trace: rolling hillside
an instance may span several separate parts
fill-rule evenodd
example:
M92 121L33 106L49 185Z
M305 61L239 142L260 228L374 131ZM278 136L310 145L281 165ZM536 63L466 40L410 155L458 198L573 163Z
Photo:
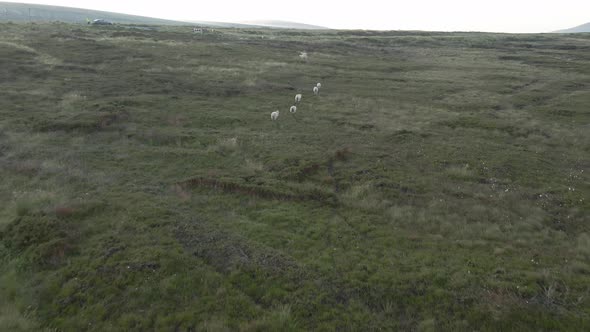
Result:
M91 20L96 19L104 19L113 23L136 24L171 25L186 25L190 23L185 22L168 20L109 12L67 7L54 6L20 3L4 2L0 2L0 21L27 22L31 21L36 22L48 22L57 21L69 23L81 23L86 24L87 18Z
M590 35L454 33L255 29L215 29L212 33L194 34L189 26L163 26L154 31L73 24L0 24L0 331L590 331L590 47ZM288 113L297 93L304 94L295 114ZM314 96L311 88L321 81L320 95ZM278 121L271 121L270 113L280 109ZM305 49L307 60L298 56Z
M556 32L561 33L581 33L590 32L590 23L586 23L575 27L573 28L556 31Z
M50 22L57 21L69 23L86 23L88 18L91 20L101 18L113 23L130 24L173 25L193 25L224 28L257 28L266 27L296 29L327 29L322 27L293 22L277 21L258 21L238 23L228 22L217 22L197 20L181 21L177 21L132 15L78 8L30 4L22 3L0 2L0 22L5 22L9 21L16 22Z
M256 20L250 21L241 22L246 24L259 26L266 27L279 28L290 29L313 30L322 30L329 29L326 27L306 24L294 22L287 21L273 20Z

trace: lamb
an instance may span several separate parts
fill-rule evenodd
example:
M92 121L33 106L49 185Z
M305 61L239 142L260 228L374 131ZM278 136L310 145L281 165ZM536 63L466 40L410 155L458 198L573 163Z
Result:
M279 110L277 110L271 113L271 120L273 120L273 121L278 119L279 115Z
M322 87L322 84L321 83L317 83L317 85L315 85L319 88L318 89Z
M297 105L300 101L301 102L302 95L300 94L296 94L295 97L295 102Z
M316 85L315 87L314 85L313 90L314 95L319 95L319 89Z
M289 111L293 114L296 113L297 109L298 108L294 105L292 106L291 106Z

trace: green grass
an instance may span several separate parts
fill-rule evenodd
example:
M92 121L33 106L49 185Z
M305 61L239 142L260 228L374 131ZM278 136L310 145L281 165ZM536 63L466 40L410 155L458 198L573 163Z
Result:
M0 180L0 321L0 330L174 330L185 331L480 330L586 330L590 328L590 211L588 174L590 170L590 35L530 35L406 32L254 30L223 29L197 36L188 28L162 27L159 31L139 32L117 27L91 27L60 24L32 25L0 24ZM296 118L287 112L296 93L304 93ZM323 84L320 97L314 97L310 89L317 81ZM269 113L280 108L279 121L272 123ZM310 56L306 63L297 56L304 49Z

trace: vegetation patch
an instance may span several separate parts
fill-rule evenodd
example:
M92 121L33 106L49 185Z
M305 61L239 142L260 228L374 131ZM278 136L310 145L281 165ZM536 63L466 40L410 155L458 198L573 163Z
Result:
M24 24L0 24L0 225L0 331L30 331L398 331L431 330L454 331L590 331L590 229L589 170L590 35L451 33L388 31L291 31L276 29L217 29L196 35L190 26ZM287 112L299 92L303 95L295 115ZM323 85L319 97L310 90L319 82ZM280 109L279 119L272 121L269 113Z
M181 185L195 188L204 187L228 193L251 196L252 197L282 201L313 201L330 205L335 204L336 200L335 196L320 189L306 189L298 187L288 186L283 190L272 189L268 186L262 185L247 185L221 179L199 177L187 180L179 183Z

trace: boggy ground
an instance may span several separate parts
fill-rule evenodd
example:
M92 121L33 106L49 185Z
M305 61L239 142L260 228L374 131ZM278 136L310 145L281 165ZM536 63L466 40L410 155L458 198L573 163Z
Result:
M94 27L60 24L0 24L0 327L4 330L160 330L175 331L422 330L582 330L590 328L590 182L590 34L520 35L471 33L257 30L215 30L198 36L188 27L160 27L151 31L128 27ZM295 117L287 112L296 93L304 95ZM311 87L322 81L321 95L314 98ZM270 121L270 113L278 108L282 112L277 122ZM309 52L307 63L298 56L300 50Z

